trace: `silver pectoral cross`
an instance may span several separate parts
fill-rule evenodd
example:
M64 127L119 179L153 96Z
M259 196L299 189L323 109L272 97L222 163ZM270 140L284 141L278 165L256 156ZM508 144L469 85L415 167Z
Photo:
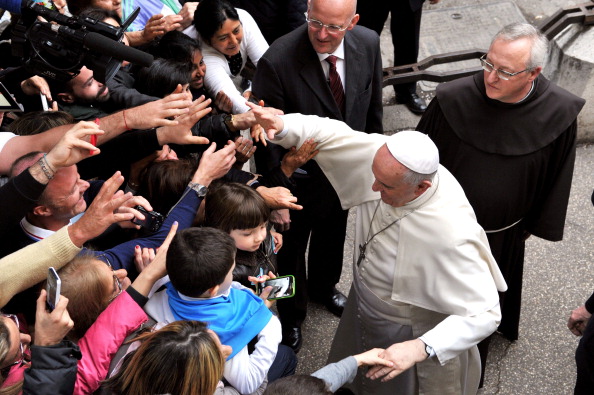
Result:
M357 261L357 266L358 268L365 257L366 248L368 243L368 241L363 244L360 244L359 247L360 252L359 257Z

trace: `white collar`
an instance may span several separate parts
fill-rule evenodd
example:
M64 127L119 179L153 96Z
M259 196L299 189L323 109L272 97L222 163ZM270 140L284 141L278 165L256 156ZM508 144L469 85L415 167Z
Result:
M25 234L35 241L39 241L50 236L56 232L47 229L41 228L31 224L24 216L20 223L21 227Z
M318 59L319 57L320 62L324 61L328 56L333 55L340 59L340 60L344 60L345 58L344 43L344 37L343 39L339 45L334 52L330 54L328 53L317 53Z

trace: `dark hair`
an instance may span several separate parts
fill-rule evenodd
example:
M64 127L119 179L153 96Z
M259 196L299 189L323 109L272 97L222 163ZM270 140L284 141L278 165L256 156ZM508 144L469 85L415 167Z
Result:
M119 371L105 382L105 386L116 394L140 395L169 393L183 395L206 394L213 394L219 381L223 375L224 359L219 347L212 334L208 331L205 323L198 321L175 321L156 331L146 333L134 339L142 342L139 348L126 356Z
M156 162L152 162L141 172L140 179L140 186L137 191L137 194L144 197L150 201L154 210L162 214L166 215L179 199L191 179L198 165L197 160L189 159L172 160L168 160Z
M85 7L79 14L80 16L84 16L92 18L102 22L106 19L110 18L114 19L121 27L122 22L120 17L116 11L97 7Z
M206 227L202 228L189 228L178 232L173 239L167 253L166 266L171 283L178 292L190 297L198 297L211 288L222 283L230 270L235 260L236 249L234 240L229 234L217 229Z
M165 97L175 90L178 84L184 85L190 83L192 70L191 65L187 62L182 62L161 58L153 61L150 67L146 67L142 68L137 72L134 86L140 93L161 98Z
M263 199L258 192L247 186L242 184L232 182L222 183L219 182L210 188L205 198L205 226L211 226L229 233L235 229L249 229L257 227L268 221L270 214L270 210Z
M231 4L224 0L201 0L198 4L194 16L194 26L204 41L210 44L212 38L215 34L222 26L227 19L237 21L239 18L237 11Z
M299 395L307 393L309 395L324 395L333 394L333 392L329 390L324 380L313 376L305 375L294 375L281 378L269 384L264 392L264 395Z
M67 0L67 2L68 10L74 15L79 15L83 10L87 8L92 7L94 0Z
M59 126L74 123L74 117L69 113L62 111L33 111L25 113L17 119L12 122L8 127L8 131L21 136L30 135L34 135Z
M177 30L173 30L163 35L148 51L156 58L161 58L175 60L181 62L192 63L194 54L197 51L201 51L201 47L200 42Z

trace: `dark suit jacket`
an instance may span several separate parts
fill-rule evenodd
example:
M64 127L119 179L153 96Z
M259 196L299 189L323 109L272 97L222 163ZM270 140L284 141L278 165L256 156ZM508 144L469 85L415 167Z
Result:
M310 42L307 33L307 23L276 40L259 61L252 85L253 92L258 99L263 99L266 105L281 109L286 113L299 113L322 116L344 121L354 130L383 133L382 118L382 66L378 35L372 30L359 26L347 32L344 39L345 53L346 92L345 115L344 119L335 102L321 66L319 59Z

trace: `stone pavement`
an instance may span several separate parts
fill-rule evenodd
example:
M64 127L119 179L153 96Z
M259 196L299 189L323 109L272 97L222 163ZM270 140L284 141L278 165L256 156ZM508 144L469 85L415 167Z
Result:
M524 289L519 341L512 343L496 335L491 344L485 384L478 394L525 395L559 395L572 394L575 377L574 351L579 340L566 329L566 322L571 310L584 302L594 290L594 208L590 201L594 183L594 145L580 145L578 150L563 242L554 243L533 237L528 240L525 260ZM487 49L492 35L501 27L510 22L523 19L533 24L555 12L558 8L585 1L541 0L490 1L482 0L443 0L437 5L426 5L423 19L420 60L436 48L442 51L453 51L444 42L454 45L471 37L477 41L472 47ZM338 320L319 305L311 304L303 329L304 343L300 352L298 372L308 374L324 365ZM403 106L393 104L393 88L385 87L384 125L387 132L414 128L420 119ZM353 227L354 215L351 211L345 248L344 267L338 288L347 294L352 278ZM451 37L452 31L439 26L451 23L451 14L469 11L467 32L457 40ZM386 27L382 35L382 51L385 66L390 65L392 54L391 39ZM434 86L421 82L420 87L424 97L432 98ZM426 25L426 20L439 27L432 30ZM469 10L469 6L480 6L484 8ZM487 33L481 33L480 26L484 26Z

